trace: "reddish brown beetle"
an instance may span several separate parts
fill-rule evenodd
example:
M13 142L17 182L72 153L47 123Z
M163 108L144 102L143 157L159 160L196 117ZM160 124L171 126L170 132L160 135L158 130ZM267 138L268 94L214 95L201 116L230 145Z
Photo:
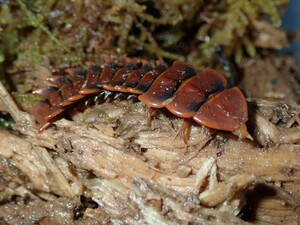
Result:
M45 129L61 116L65 110L69 109L73 104L89 98L93 96L95 101L111 97L115 98L119 98L125 94L127 98L137 96L140 101L153 108L166 108L173 114L182 118L191 118L198 123L204 126L215 129L234 132L240 130L245 130L245 124L248 119L248 110L246 101L244 95L238 87L227 89L227 81L220 73L212 69L207 68L198 74L193 66L187 63L175 61L172 66L168 68L161 64L153 66L146 61L135 63L131 62L119 63L110 62L102 66L98 66L90 62L89 67L87 71L76 69L67 69L70 79L65 76L54 76L47 79L54 85L36 90L33 92L43 96L48 100L32 107L28 110L34 115L37 121L41 126L41 130Z

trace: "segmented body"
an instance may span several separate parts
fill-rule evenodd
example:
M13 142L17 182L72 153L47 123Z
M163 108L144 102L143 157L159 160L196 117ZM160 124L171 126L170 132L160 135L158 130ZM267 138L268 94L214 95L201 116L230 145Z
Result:
M62 116L65 111L71 108L76 103L83 101L92 100L96 102L108 98L137 97L140 101L153 108L166 108L173 114L182 118L191 118L200 124L210 128L228 131L235 131L245 124L248 119L248 110L246 101L244 95L238 87L227 89L227 80L218 72L209 68L197 73L193 66L187 63L176 61L169 68L161 64L153 65L143 60L138 63L129 62L123 63L110 62L104 65L100 66L90 63L86 71L77 69L67 69L68 76L53 76L48 79L52 86L48 86L34 91L35 93L43 96L48 100L32 107L30 110L38 122L41 126L41 130L45 129Z

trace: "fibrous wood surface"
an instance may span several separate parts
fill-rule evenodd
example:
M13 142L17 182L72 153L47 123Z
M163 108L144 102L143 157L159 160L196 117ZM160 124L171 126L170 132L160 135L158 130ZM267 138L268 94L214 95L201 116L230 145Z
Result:
M256 141L240 140L230 133L217 133L193 124L189 141L185 144L180 130L183 120L165 115L162 111L153 121L150 128L147 124L147 108L143 104L130 101L115 101L95 106L73 116L73 121L63 119L56 122L55 126L43 132L38 132L38 127L33 124L23 124L18 129L25 135L21 138L4 130L0 134L1 141L0 150L3 161L7 160L20 171L25 180L5 179L14 184L13 188L3 187L2 192L12 196L32 196L35 201L29 204L38 206L44 204L38 201L43 198L46 202L71 201L70 206L75 211L83 204L82 198L90 199L92 206L84 206L78 219L65 218L64 224L85 223L92 224L102 223L156 224L192 223L201 224L246 224L238 215L254 224L279 224L284 221L290 224L297 224L297 208L299 204L299 168L300 164L299 127L279 128L272 124L263 113L263 102L255 102L260 107L251 116L254 124L259 123L255 133L261 142L266 141L264 147ZM22 221L29 223L40 221L45 218L53 223L61 223L62 219L57 217L50 206L44 206L48 209L42 213L36 213L37 217L18 217L14 210L28 210L29 205L17 206L12 204L0 207L0 214L5 222ZM59 208L63 213L70 209ZM270 103L267 108L272 107L274 103ZM57 195L68 199L57 198ZM284 138L287 132L291 134Z

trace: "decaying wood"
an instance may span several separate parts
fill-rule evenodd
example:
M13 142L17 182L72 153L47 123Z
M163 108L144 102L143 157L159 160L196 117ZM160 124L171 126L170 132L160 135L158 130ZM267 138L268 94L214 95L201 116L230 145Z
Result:
M253 98L266 99L272 101L282 102L287 103L291 103L300 102L300 97L299 93L300 87L299 82L297 82L297 72L294 75L291 71L299 71L298 65L293 58L289 57L277 57L271 56L269 57L260 59L245 61L247 62L243 65L244 69L242 82L243 89L247 96Z
M17 106L12 98L5 88L1 81L0 83L0 99L2 100L3 108L5 108L10 114L15 121L20 124L26 126L25 124L27 123L27 127L29 125L34 125L34 121L32 117L28 114L19 110L18 106Z
M166 115L162 112L154 119L151 128L147 124L147 108L142 104L129 101L116 101L95 106L73 116L73 121L62 119L56 122L55 126L43 132L38 132L38 126L23 124L18 130L24 134L22 138L6 131L0 131L1 144L0 154L11 161L27 178L22 185L32 196L54 202L57 196L83 196L92 200L97 204L96 208L87 208L82 217L69 223L81 223L96 224L104 221L118 224L123 221L132 224L171 224L175 223L184 224L191 223L202 224L242 224L247 223L237 217L245 206L250 205L255 216L250 218L253 224L275 224L283 220L288 224L297 224L296 214L300 196L299 185L300 151L298 126L280 127L271 123L268 117L258 110L252 115L255 132L266 138L261 138L260 142L239 139L228 133L216 133L200 126L192 126L191 135L187 144L183 140L180 128L183 121ZM40 219L47 217L49 221L54 223L58 221L52 213L43 214ZM259 188L268 190L268 194L264 195L258 192ZM0 213L9 212L0 207ZM79 204L79 200L75 198L76 203L73 207ZM260 199L256 202L252 201L256 197ZM15 119L19 117L17 109ZM15 191L14 195L21 195ZM258 108L263 107L257 103ZM47 148L49 152L44 155Z

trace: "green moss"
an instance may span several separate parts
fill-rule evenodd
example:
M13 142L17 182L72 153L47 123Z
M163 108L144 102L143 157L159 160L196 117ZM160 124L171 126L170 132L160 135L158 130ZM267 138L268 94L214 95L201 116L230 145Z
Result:
M4 62L6 57L10 57L11 54L15 54L17 50L17 45L19 41L19 38L18 33L16 28L16 24L13 24L13 15L11 14L11 10L8 5L4 4L0 8L0 63Z
M253 30L252 21L259 20L266 20L276 26L280 26L280 7L285 4L287 0L228 0L224 1L174 0L161 1L151 0L119 0L99 1L93 0L89 1L25 0L3 2L0 12L0 63L7 65L13 65L16 71L31 68L36 64L41 64L55 68L63 68L73 66L82 66L85 60L99 61L108 56L132 56L164 60L168 62L175 60L188 60L200 68L207 66L214 66L216 62L216 54L221 45L227 58L234 58L237 64L241 63L245 57L254 57L258 51L253 42Z
M0 126L7 129L12 129L14 125L14 122L10 119L5 118L1 117L0 118Z
M13 92L12 94L17 103L21 105L24 108L28 108L37 103L41 101L46 100L44 98L38 95L30 94L24 94L17 92Z
M253 27L251 22L257 20L264 20L266 17L276 27L280 26L280 14L278 7L286 1L250 0L228 0L216 5L217 10L210 11L207 15L209 22L199 28L197 38L203 42L198 46L202 49L204 58L211 58L215 52L215 46L222 45L226 54L229 57L233 56L237 64L241 63L245 55L253 58L256 54L256 48L251 40L252 40L252 31Z

